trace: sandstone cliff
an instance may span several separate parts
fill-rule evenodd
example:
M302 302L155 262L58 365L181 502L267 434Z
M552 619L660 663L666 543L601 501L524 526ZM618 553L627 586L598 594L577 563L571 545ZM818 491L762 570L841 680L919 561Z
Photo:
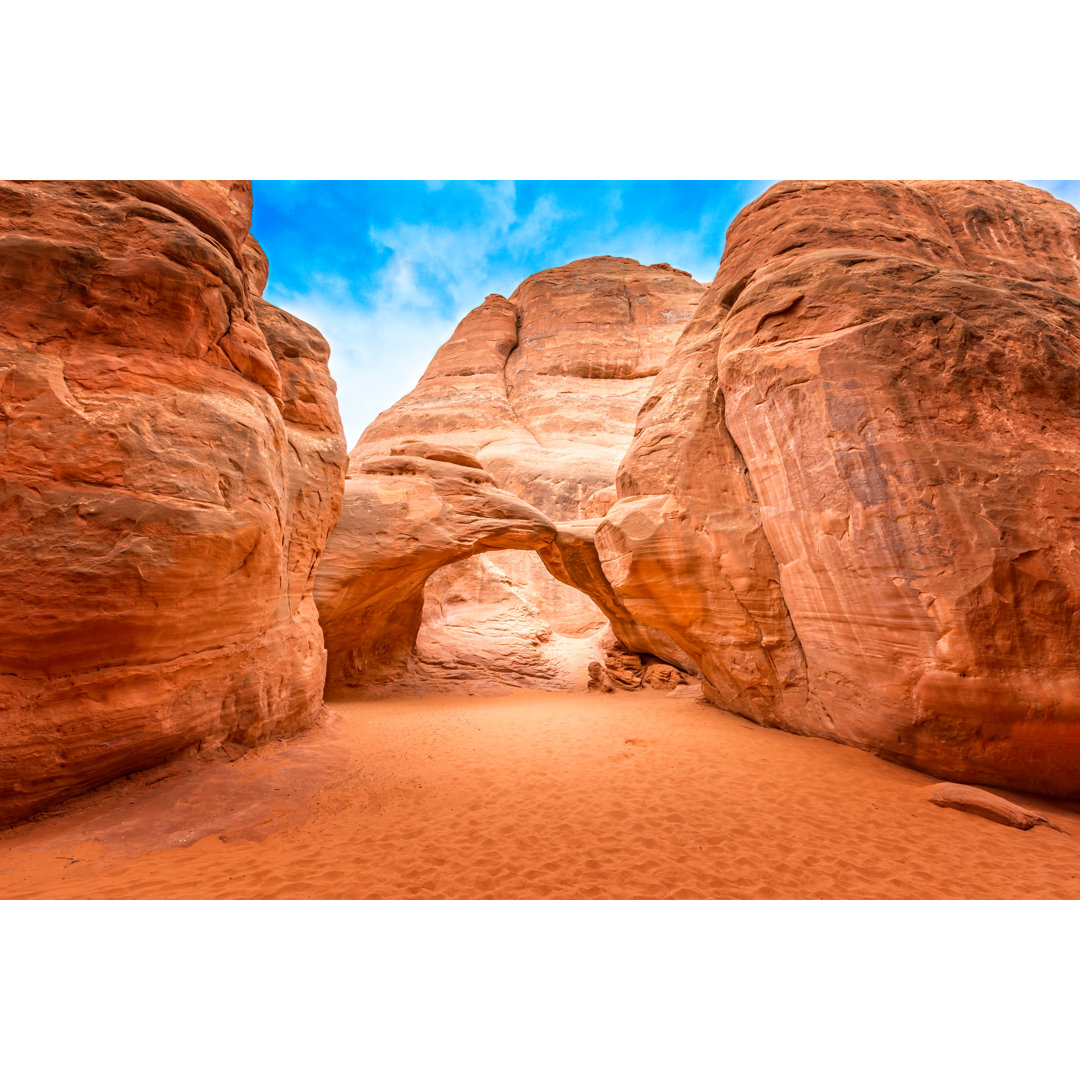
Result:
M59 799L189 750L231 739L246 743L299 730L321 707L325 657L311 589L320 551L339 514L346 458L326 344L316 330L261 300L267 260L249 234L252 192L245 182L3 183L0 192L0 822L17 818Z
M634 618L666 631L701 664L709 699L759 721L864 747L942 776L1075 797L1080 789L1080 214L1046 194L1016 183L788 183L777 185L743 211L730 228L723 262L642 409L634 441L618 473L617 496L595 536L605 573Z
M340 616L345 566L379 556L371 547L372 510L366 468L414 442L451 446L474 458L499 490L539 512L551 527L559 524L560 543L500 544L505 550L460 562L458 542L443 546L445 570L428 561L408 619L401 618L394 633L409 628L404 637L383 636L383 645L402 665L408 657L414 684L474 681L584 688L588 661L601 655L601 638L610 618L626 644L688 662L664 633L636 625L611 592L591 543L595 520L613 503L615 471L631 440L637 411L704 289L687 274L665 265L643 266L629 259L603 257L583 260L531 276L507 299L493 294L467 316L437 353L415 389L371 423L351 453L350 487L342 520L330 543L316 595L327 632L333 681L369 686L377 668L347 659L348 652L367 657L368 628ZM487 518L485 510L465 514L476 526ZM459 521L454 535L466 536L469 530ZM355 581L353 604L364 585Z

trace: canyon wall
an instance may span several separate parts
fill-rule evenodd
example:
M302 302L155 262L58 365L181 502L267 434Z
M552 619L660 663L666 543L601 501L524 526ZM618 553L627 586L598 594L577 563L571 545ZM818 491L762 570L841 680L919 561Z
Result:
M630 259L599 257L540 272L524 281L508 299L494 294L466 316L437 353L414 390L369 425L350 455L352 483L341 522L331 541L317 593L331 656L332 684L368 686L389 676L385 663L373 663L368 628L340 614L360 599L343 600L345 566L379 556L370 546L371 510L367 464L410 449L410 443L451 446L474 459L496 488L537 511L559 531L560 540L480 552L423 576L423 598L410 592L409 606L423 611L399 622L408 634L392 643L384 635L381 646L400 660L395 678L416 686L479 682L584 689L588 662L602 655L601 640L612 618L627 645L690 663L663 632L637 625L611 593L591 543L592 526L614 500L615 471L630 442L638 410L705 287L666 264L645 267Z
M1074 798L1080 790L1080 214L1043 192L1012 183L780 183L742 211L730 228L722 264L642 408L632 446L618 470L617 500L595 532L604 572L633 617L667 633L700 664L709 699L764 724L836 739L946 777Z
M246 182L0 183L0 823L26 815L57 800L187 751L233 739L246 744L303 729L320 710L326 658L311 589L320 552L340 512L346 455L326 343L316 330L262 300L267 260L250 234L251 188Z

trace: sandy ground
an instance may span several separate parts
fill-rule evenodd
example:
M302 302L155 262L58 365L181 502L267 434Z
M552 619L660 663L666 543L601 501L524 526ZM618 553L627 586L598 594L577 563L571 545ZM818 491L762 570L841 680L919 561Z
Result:
M1042 827L1023 832L928 803L929 777L833 743L761 728L694 700L668 698L659 691L597 695L518 691L499 697L433 696L374 701L335 701L326 726L232 759L234 748L123 779L25 823L0 831L0 898L1080 898L1080 805L998 792L1046 814L1069 834Z

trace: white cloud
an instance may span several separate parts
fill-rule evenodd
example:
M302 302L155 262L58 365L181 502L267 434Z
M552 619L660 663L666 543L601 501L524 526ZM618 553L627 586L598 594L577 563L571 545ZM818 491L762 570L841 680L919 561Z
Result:
M511 291L519 280L510 281L507 271L521 264L523 257L542 249L548 242L550 230L566 216L552 196L543 194L523 218L515 210L515 183L503 180L494 184L472 184L483 206L483 215L478 222L453 226L402 222L386 228L372 227L369 236L378 247L391 253L381 278L377 303L388 300L426 307L444 307L448 300L460 316L478 304L490 291Z
M568 216L558 205L554 197L548 193L540 196L527 216L507 232L506 243L514 248L518 253L531 252L541 249L548 241L549 231L559 222Z
M373 418L413 388L440 345L449 338L456 321L431 311L424 313L404 303L386 302L365 308L350 297L316 289L305 294L270 288L266 298L319 329L331 346L330 370L338 385L338 399L347 442L350 450Z
M620 228L621 195L615 190L607 201L610 212L600 220L578 221L578 214L550 193L543 194L520 216L515 209L515 185L511 182L473 185L484 207L479 219L452 226L407 222L370 230L370 240L388 255L366 297L358 299L348 281L336 275L313 274L309 289L292 291L269 284L267 298L316 326L332 345L331 370L337 382L340 407L350 449L373 418L413 388L440 345L449 338L458 321L493 291L508 296L528 274L576 259L598 255L628 256L644 263L666 262L691 272L698 280L711 281L721 260L726 220L706 214L693 230L665 228L655 224ZM747 187L745 202L755 197L767 184Z
M1023 180L1019 182L1047 190L1057 198L1080 207L1080 180Z

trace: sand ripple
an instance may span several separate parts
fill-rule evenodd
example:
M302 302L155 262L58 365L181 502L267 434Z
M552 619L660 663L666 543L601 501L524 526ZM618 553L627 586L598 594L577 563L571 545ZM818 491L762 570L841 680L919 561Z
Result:
M527 691L499 697L436 697L332 702L339 718L324 729L247 754L239 759L182 763L109 786L48 815L0 833L0 897L231 898L650 898L1079 898L1080 889L1080 807L1009 794L1009 798L1050 815L1069 835L1041 827L1026 833L928 803L927 790L933 779L850 748L764 729L703 704L652 692L598 696Z

